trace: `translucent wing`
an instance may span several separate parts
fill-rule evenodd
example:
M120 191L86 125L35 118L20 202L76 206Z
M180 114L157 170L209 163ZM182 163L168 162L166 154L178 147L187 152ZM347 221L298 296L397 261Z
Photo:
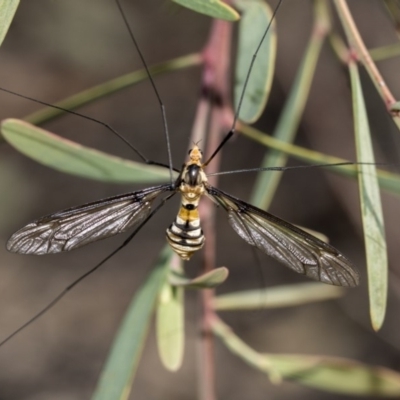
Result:
M100 240L125 231L144 220L150 212L153 201L162 193L172 190L171 185L161 185L143 190L100 200L43 217L27 225L12 235L7 244L7 249L12 252L37 255L55 253L74 249L95 241Z
M278 218L239 199L208 185L207 190L208 195L228 212L228 218L231 225L238 235L248 243L256 247L298 273L303 274L315 280L334 285L354 287L359 284L359 276L352 263L333 247L285 221Z

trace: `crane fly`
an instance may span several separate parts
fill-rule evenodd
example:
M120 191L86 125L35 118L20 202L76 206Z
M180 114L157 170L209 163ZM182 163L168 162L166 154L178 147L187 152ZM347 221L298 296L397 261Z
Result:
M161 195L172 192L169 196L164 197L165 202L178 192L181 196L181 205L176 219L166 231L167 241L174 251L184 260L189 260L194 253L202 248L206 239L201 229L198 208L200 199L204 194L227 212L229 222L237 234L248 243L295 271L312 279L333 285L353 287L358 285L359 281L358 273L348 259L332 246L279 218L209 185L202 161L202 152L196 144L189 152L189 160L183 167L174 184L165 184L101 200L45 216L29 224L11 236L6 247L11 252L40 255L68 251L128 230L136 226L140 228L158 208L152 208L155 202Z
M58 253L75 249L85 245L133 229L128 237L123 243L97 264L70 284L40 311L1 342L1 346L49 310L76 285L95 271L130 242L140 230L168 200L177 194L181 194L181 203L177 216L166 232L167 241L173 250L184 260L189 260L195 252L202 248L206 239L201 228L198 208L201 197L206 195L218 206L227 212L229 223L237 234L250 245L254 247L295 271L317 281L339 286L354 287L359 284L359 276L357 271L349 260L335 248L293 225L209 184L205 168L234 134L243 98L256 56L268 32L282 1L278 3L251 60L231 128L206 162L202 163L202 153L197 144L189 151L189 158L180 171L173 168L165 108L151 74L124 13L119 0L115 0L125 25L140 58L159 104L162 117L168 156L168 165L149 160L126 139L109 125L97 119L2 88L0 90L56 109L76 115L104 126L130 147L144 163L168 168L170 172L170 183L151 187L145 189L100 200L45 216L30 223L12 235L7 244L7 249L13 253L38 255ZM173 180L173 170L179 173L177 179ZM255 171L253 170L241 170L236 172ZM258 171L267 170L261 167Z

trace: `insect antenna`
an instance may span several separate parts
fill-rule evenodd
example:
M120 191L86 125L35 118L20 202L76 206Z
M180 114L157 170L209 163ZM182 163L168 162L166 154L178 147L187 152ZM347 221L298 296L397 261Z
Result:
M116 3L122 17L125 25L127 29L138 54L145 69L154 92L158 101L161 112L163 124L164 133L166 142L167 149L170 174L170 180L172 185L173 179L172 156L170 142L168 126L165 106L158 91L146 62L138 44L133 34L133 32L122 7L120 0L115 0Z
M227 142L228 142L235 132L237 120L238 120L244 96L253 67L258 54L263 43L269 31L273 21L274 20L283 0L279 0L279 1L273 12L272 16L256 49L252 57L246 76L241 94L239 99L238 106L235 112L233 121L232 126L229 132L225 136L214 152L211 155L208 159L203 165L206 167L219 152L225 144Z

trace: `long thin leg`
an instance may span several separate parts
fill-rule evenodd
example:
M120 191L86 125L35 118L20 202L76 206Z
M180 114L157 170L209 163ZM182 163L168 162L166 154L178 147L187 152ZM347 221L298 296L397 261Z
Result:
M0 91L2 91L24 99L32 101L45 106L57 109L64 112L72 114L91 121L101 125L108 129L113 133L133 150L138 157L145 163L149 165L155 165L170 169L170 165L168 165L150 160L147 158L135 147L122 135L108 124L102 121L97 119L75 111L71 110L52 104L24 95L18 93L4 88L0 87ZM179 170L175 168L172 168L174 171L179 172Z
M102 260L98 264L82 275L75 280L64 289L49 303L45 307L3 340L0 343L0 347L6 343L16 335L34 322L51 309L73 288L81 282L85 278L93 273L103 265L107 261L116 254L128 244L136 235L147 222L165 203L167 201L177 193L173 191L169 196L165 197L139 225L122 244Z

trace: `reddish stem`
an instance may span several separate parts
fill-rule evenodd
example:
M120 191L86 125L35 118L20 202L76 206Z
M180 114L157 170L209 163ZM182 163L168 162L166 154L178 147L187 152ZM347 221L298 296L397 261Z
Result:
M205 100L210 104L210 115L207 139L207 145L204 158L207 159L217 147L226 128L226 113L231 114L229 84L230 47L232 32L232 24L219 20L214 20L211 30L209 41L206 46L203 53L204 61L204 68L202 81L203 97L199 103L196 121L192 134L193 138L199 139L199 127L205 128L206 124L198 119L204 116ZM211 321L214 316L212 305L214 290L202 290L201 295L202 316L201 323L201 330L202 334L200 342L199 361L200 366L199 393L200 400L216 400L213 335L211 329ZM200 203L199 209L202 221L202 227L206 240L204 248L203 273L211 271L215 266L216 245L215 240L215 207L207 198ZM218 172L221 154L218 154L208 168L207 173ZM210 183L215 186L217 177L210 177Z

